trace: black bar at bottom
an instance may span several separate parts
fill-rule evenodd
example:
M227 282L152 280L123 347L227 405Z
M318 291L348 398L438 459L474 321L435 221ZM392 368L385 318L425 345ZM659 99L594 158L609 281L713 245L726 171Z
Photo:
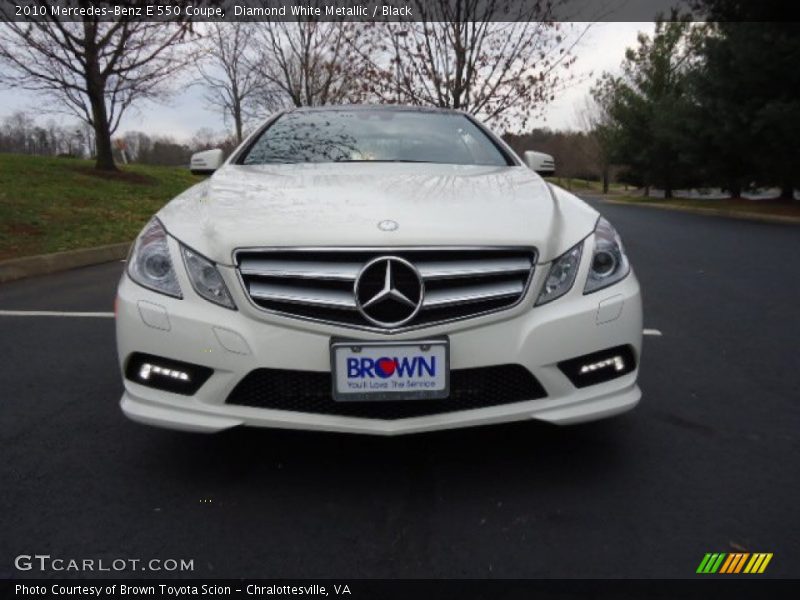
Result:
M168 580L80 579L40 580L4 579L0 585L0 598L46 598L50 599L81 598L177 598L240 599L303 598L337 598L359 600L425 599L448 600L534 600L552 598L563 600L590 598L598 600L614 600L621 598L687 600L787 598L800 597L800 580L761 579L756 576L699 576L695 579L673 580L386 580L380 579L358 580L275 580L253 579L204 580L178 579Z

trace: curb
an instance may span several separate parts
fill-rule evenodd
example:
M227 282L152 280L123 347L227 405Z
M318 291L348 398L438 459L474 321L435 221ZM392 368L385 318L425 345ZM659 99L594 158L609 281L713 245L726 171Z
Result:
M638 206L649 208L670 210L708 216L715 216L757 222L777 224L800 225L800 217L743 212L721 209L679 206L662 203L639 202L613 199L609 198L599 198L600 202L617 205Z
M91 248L18 258L0 261L0 283L41 275L49 274L76 268L120 260L126 257L131 244L129 242Z

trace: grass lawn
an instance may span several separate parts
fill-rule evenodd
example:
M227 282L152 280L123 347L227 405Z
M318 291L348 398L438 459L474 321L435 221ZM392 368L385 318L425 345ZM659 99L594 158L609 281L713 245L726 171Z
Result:
M718 210L727 211L732 213L786 216L800 218L800 202L796 201L792 202L777 200L749 200L744 198L724 199L698 199L676 198L668 200L658 198L627 196L611 196L615 200L633 203Z
M602 182L600 181L561 177L555 176L545 177L547 181L570 191L578 193L583 192L593 192L602 193ZM609 193L621 193L626 187L622 184L612 182L609 186Z
M659 206L668 206L719 210L741 215L766 215L796 217L800 218L800 202L796 201L792 202L777 200L750 200L745 198L725 199L675 198L668 200L661 198L628 195L625 184L613 183L609 186L609 198L618 201ZM589 192L602 193L602 183L598 181L568 178L555 177L545 177L547 181L578 194ZM630 188L633 193L635 188Z
M153 213L173 197L203 178L192 175L186 168L133 165L124 167L120 174L105 175L94 172L92 160L0 154L0 260L30 255L90 247L132 240Z

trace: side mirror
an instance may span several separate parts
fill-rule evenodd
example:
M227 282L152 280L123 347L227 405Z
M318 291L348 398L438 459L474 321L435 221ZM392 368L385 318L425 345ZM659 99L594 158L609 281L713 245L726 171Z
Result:
M554 159L551 155L534 151L525 151L524 156L524 163L532 170L543 176L552 176L555 172L555 163Z
M190 162L190 169L193 174L200 175L209 175L221 167L224 161L224 154L222 149L214 149L192 154Z

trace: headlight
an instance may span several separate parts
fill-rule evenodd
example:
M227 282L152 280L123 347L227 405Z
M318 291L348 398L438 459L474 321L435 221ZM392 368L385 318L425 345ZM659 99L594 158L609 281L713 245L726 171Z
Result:
M149 289L178 298L182 297L180 288L169 252L166 231L158 219L154 217L146 226L139 235L136 240L128 262L128 274L133 281Z
M211 302L230 309L236 309L235 305L219 272L213 262L181 244L181 250L189 279L194 290L202 297Z
M584 242L582 241L552 262L551 266L544 286L536 302L536 305L541 305L551 301L564 295L571 289L578 271Z
M594 249L591 264L584 291L587 294L602 289L615 283L627 276L630 271L630 266L623 247L620 237L611 224L601 217L596 224Z

